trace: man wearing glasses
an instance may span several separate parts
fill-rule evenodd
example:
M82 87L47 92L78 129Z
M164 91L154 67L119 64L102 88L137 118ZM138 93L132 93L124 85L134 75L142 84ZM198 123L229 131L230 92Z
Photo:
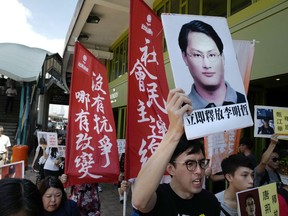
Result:
M219 203L213 194L202 188L205 175L205 170L208 166L210 160L205 158L203 143L199 140L192 140L188 141L184 133L183 116L186 113L190 114L192 110L191 101L182 89L174 89L169 92L167 103L167 108L170 124L167 132L156 150L139 172L132 195L132 200L133 206L139 210L141 216L144 212L147 215L206 215L208 216L219 215L220 211ZM159 184L161 179L166 170L172 178L170 184Z
M198 20L194 20L183 25L180 31L178 39L179 46L181 50L183 59L190 72L191 75L194 81L189 97L193 103L193 110L234 104L246 102L245 96L242 94L234 90L224 79L224 67L223 44L221 39L213 28L213 27L206 23Z
M260 163L256 166L255 170L255 174L254 185L256 187L275 182L281 185L282 183L281 178L277 170L279 167L279 157L277 146L278 140L278 136L277 134L273 134L270 139L270 144L262 155Z

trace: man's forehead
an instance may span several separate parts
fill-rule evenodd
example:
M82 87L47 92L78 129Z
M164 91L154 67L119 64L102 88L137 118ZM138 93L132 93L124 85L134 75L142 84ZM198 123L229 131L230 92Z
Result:
M186 150L186 151L181 154L182 155L188 156L188 155L193 157L193 156L197 157L202 156L200 157L204 157L204 155L201 149L197 152L191 153L192 149L193 148L190 148Z

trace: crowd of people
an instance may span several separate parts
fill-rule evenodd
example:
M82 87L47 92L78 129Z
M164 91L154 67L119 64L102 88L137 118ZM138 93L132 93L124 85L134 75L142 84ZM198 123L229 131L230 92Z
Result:
M278 183L280 211L280 215L286 215L288 210L287 201L287 185L283 185L277 169L279 164L278 141L278 134L272 134L269 144L264 151L258 164L256 158L252 153L253 145L252 140L244 137L240 141L238 154L233 154L223 160L221 164L222 172L220 176L228 182L227 186L217 193L205 188L204 180L208 177L212 178L212 174L206 171L210 168L209 159L205 158L203 139L187 140L184 133L183 114L192 112L191 99L180 89L175 89L170 91L167 102L167 109L170 122L169 128L162 141L157 149L140 171L137 178L132 184L124 180L124 154L120 156L121 168L121 174L119 179L118 188L120 200L123 193L132 187L132 200L133 210L132 215L202 215L238 215L236 193L242 191L274 182ZM26 179L4 178L0 181L0 197L6 195L7 202L0 203L0 215L12 215L17 213L23 215L100 215L100 204L98 184L85 184L75 185L65 190L63 185L69 177L65 175L58 165L64 158L60 159L58 148L47 147L47 143L39 141L33 163L33 168L38 163L38 171L42 172L41 177L37 185ZM5 154L9 145L3 133L3 127L0 126L0 140L5 140L0 145ZM169 183L160 184L161 179L166 171L172 177ZM21 195L25 201L20 202L12 208L13 199ZM57 137L59 147L63 141L63 136L59 133ZM247 206L253 206L254 201L247 198Z
M239 206L237 202L236 193L271 183L277 182L280 215L288 215L288 186L283 183L278 171L280 158L278 144L278 134L272 134L267 146L263 151L259 163L253 153L253 142L250 138L244 137L239 141L239 154L233 154L221 161L222 173L211 174L211 164L209 159L205 157L203 139L187 140L184 130L183 115L191 113L193 108L191 98L181 89L176 88L170 91L167 100L167 110L170 123L168 130L156 151L142 167L136 179L130 182L124 179L124 152L120 157L120 173L118 185L119 201L123 204L123 195L132 187L132 203L134 216L147 215L219 215L224 216L231 215L238 215ZM68 215L73 216L82 215L97 216L101 214L100 208L99 185L95 183L74 185L67 189L63 186L69 177L64 172L65 158L61 156L58 147L48 147L44 140L38 139L32 166L38 177L34 184L31 180L15 178L10 175L0 180L0 199L6 201L0 203L0 215L6 216L15 215L52 215ZM3 134L4 128L0 125L0 160L3 165L9 157L8 149L11 145L9 138ZM254 205L256 200L248 196L245 200L248 215L255 215ZM222 182L217 191L204 187L208 177L213 182ZM65 133L57 133L58 146L64 145ZM160 183L165 172L171 177L169 183ZM11 166L11 175L13 170L13 166ZM7 91L13 89L13 85Z

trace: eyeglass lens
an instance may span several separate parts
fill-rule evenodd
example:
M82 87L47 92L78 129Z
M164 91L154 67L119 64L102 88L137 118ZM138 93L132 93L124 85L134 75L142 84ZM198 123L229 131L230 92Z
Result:
M205 57L211 62L213 62L217 60L220 55L221 54L215 53L217 52L213 52L206 54L199 53L197 52L192 52L194 53L190 54L187 53L189 57L190 57L197 61L202 61Z
M186 166L189 171L192 171L196 169L198 163L199 165L202 169L208 168L207 167L209 163L209 159L202 159L204 160L200 160L198 161L192 160L185 162L186 164Z

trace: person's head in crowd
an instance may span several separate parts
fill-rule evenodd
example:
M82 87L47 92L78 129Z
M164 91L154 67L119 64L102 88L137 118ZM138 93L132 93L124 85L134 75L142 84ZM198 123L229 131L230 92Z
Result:
M242 154L234 154L222 160L221 165L222 171L226 180L230 183L229 184L228 188L230 187L236 192L237 192L248 189L253 187L253 180L254 176L253 165L250 159Z
M0 215L3 216L42 216L43 210L43 206L40 194L37 187L34 183L27 179L9 178L5 178L0 180Z
M274 171L276 171L279 167L280 158L279 153L280 149L278 145L277 143L277 145L273 150L271 154L267 163L267 164L266 168L270 169ZM267 138L266 141L266 147L263 149L262 154L268 149L270 142L270 138Z
M57 135L58 145L62 145L63 143L63 136L60 134Z
M0 137L2 135L4 131L4 127L0 125Z
M239 148L239 152L241 153L245 153L245 152L247 149L251 151L253 148L253 142L251 138L247 137L243 137L240 139Z
M67 196L62 183L56 176L48 176L40 182L39 189L42 199L44 210L47 212L53 212L57 210L60 206L64 205L67 199Z
M167 167L168 172L172 178L171 184L181 185L184 191L189 191L194 194L201 192L205 174L205 170L209 164L209 159L205 159L204 145L201 139L187 140L186 136L184 133L178 144L171 158Z
M245 209L247 213L248 216L255 216L256 214L256 209L255 200L252 194L248 194L245 198Z
M275 148L271 155L267 164L269 170L270 167L270 169L275 171L276 170L279 168L279 156L277 148L276 150Z

